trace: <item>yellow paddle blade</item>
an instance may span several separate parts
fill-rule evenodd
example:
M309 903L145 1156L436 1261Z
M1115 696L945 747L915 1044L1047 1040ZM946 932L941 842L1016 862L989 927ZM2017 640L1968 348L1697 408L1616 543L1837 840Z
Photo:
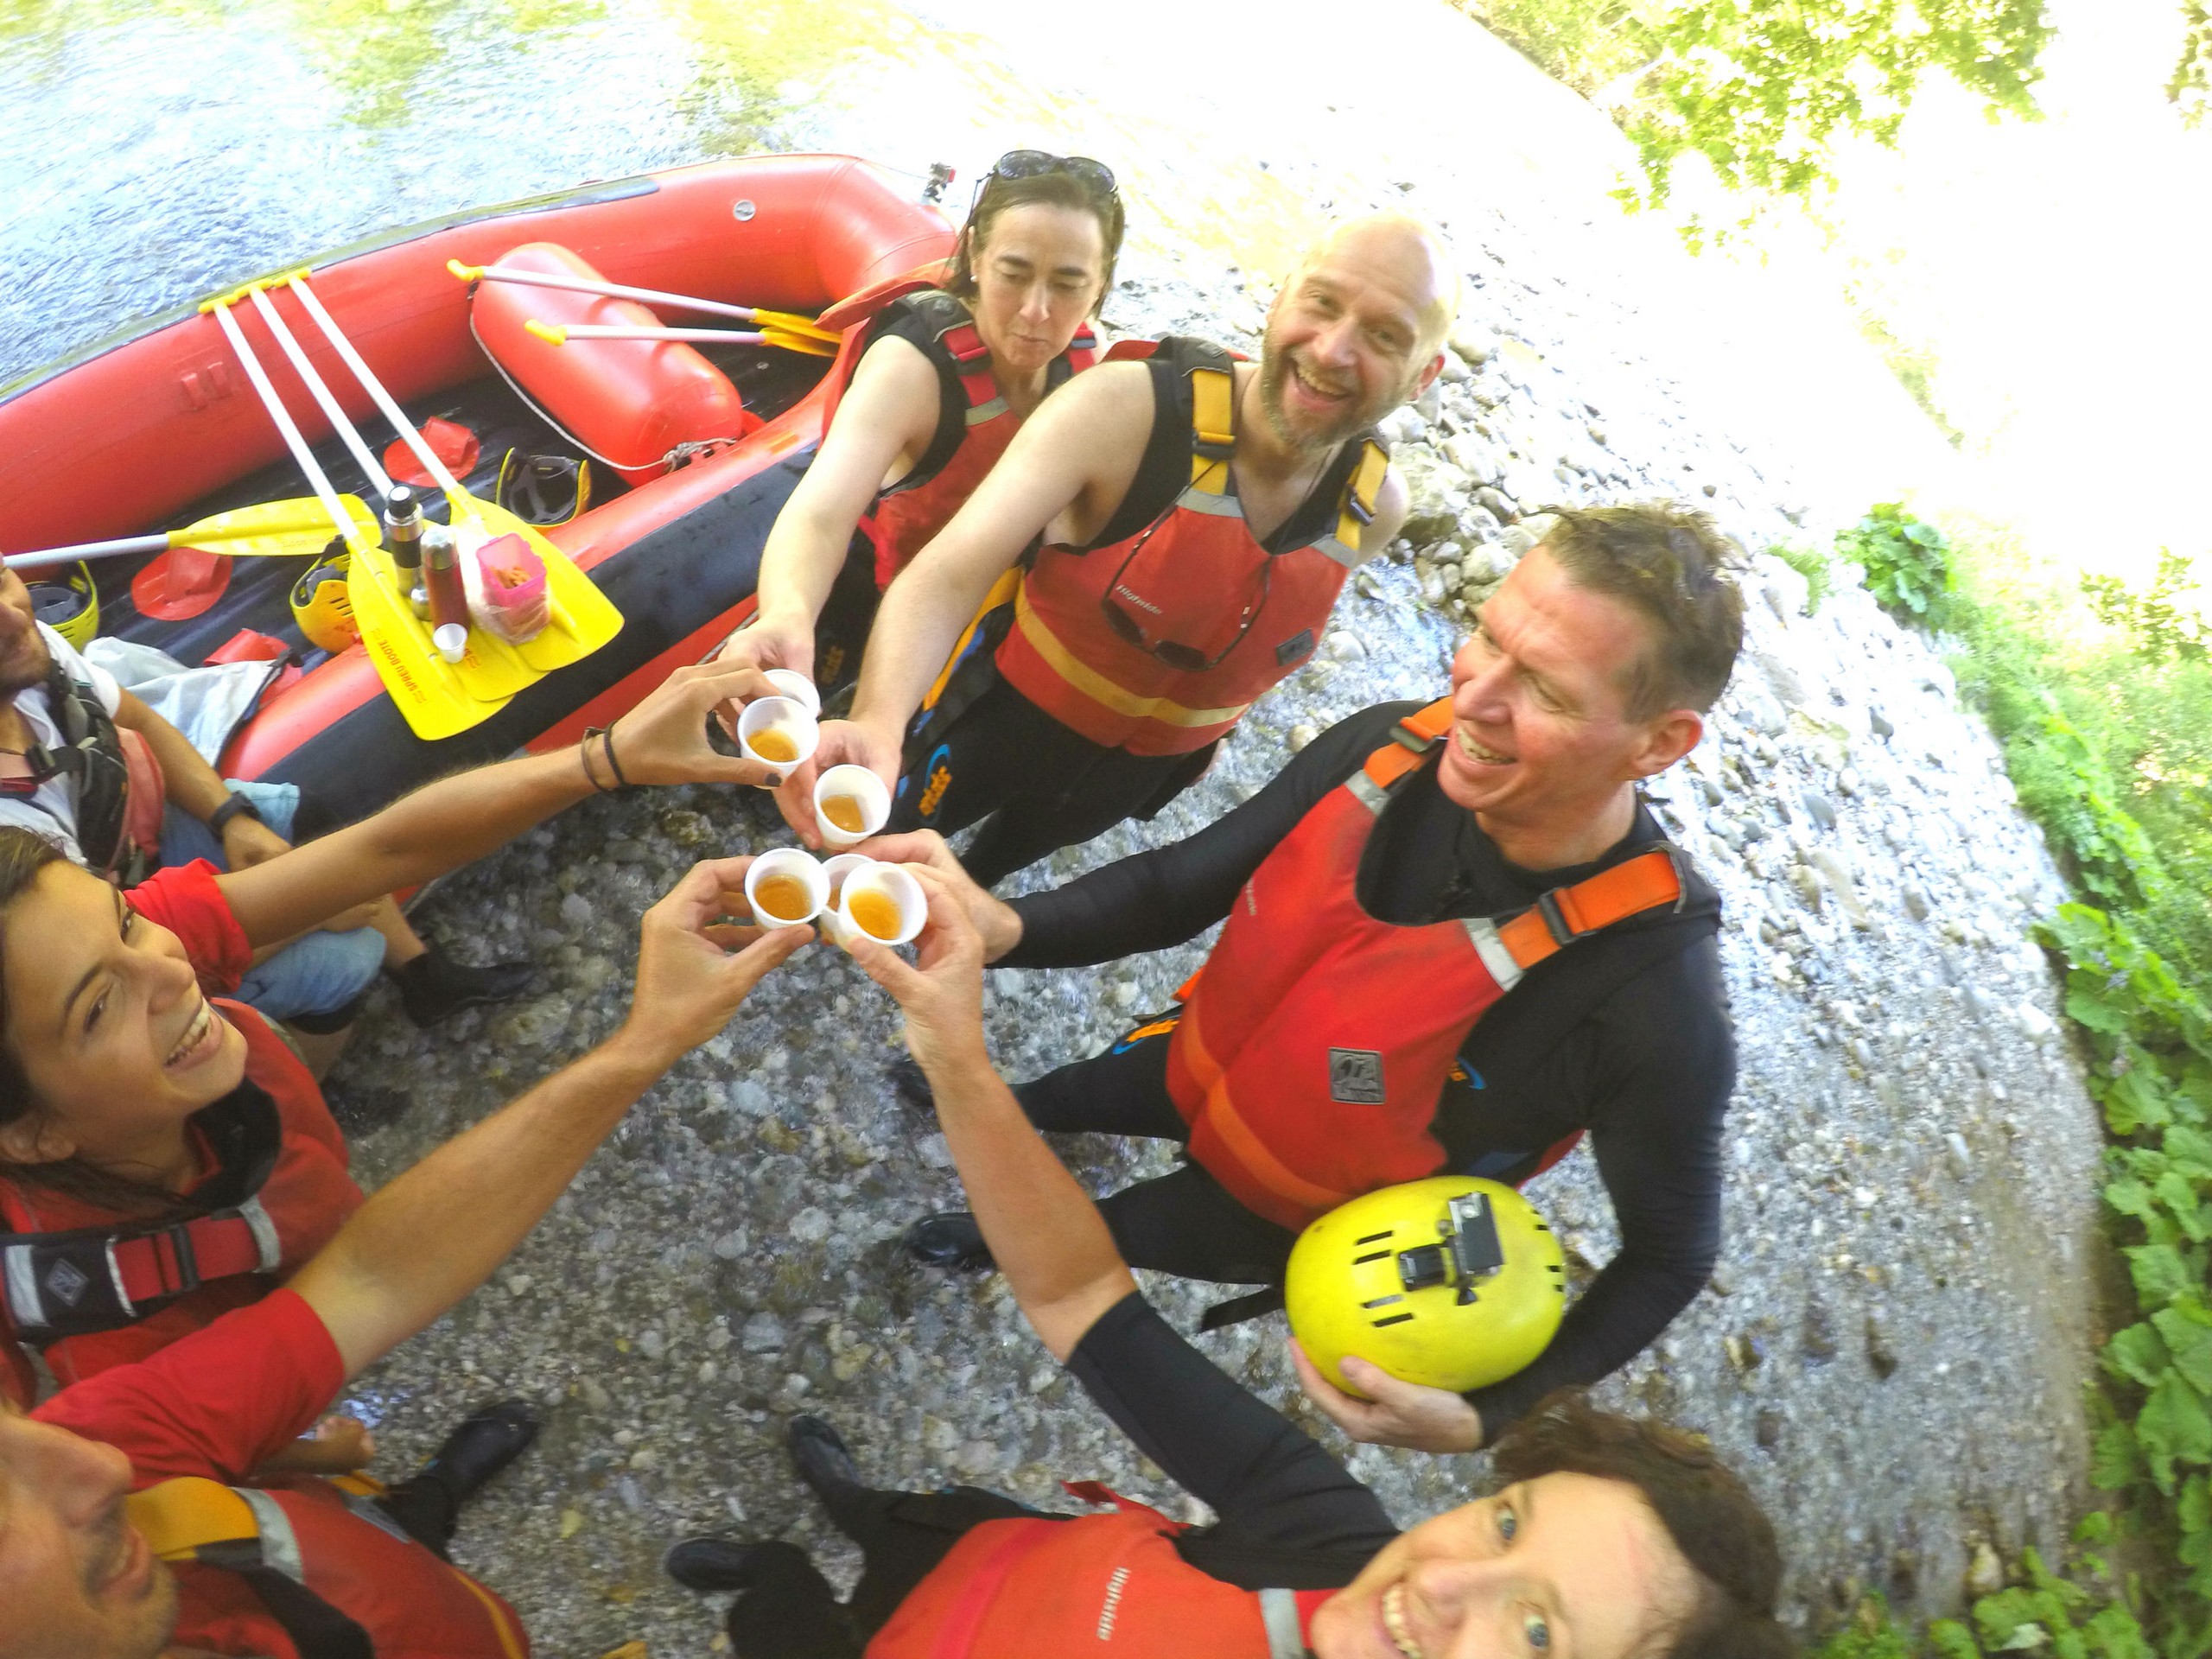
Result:
M337 531L321 502L312 497L251 505L217 514L167 534L170 547L191 547L228 556L290 556L319 555ZM377 514L356 496L340 497L354 532L373 542L380 534Z
M755 308L753 314L756 325L766 331L771 329L803 336L835 346L841 340L838 334L823 327L811 319L798 315Z
M535 525L531 525L493 502L471 496L449 494L454 522L473 517L491 538L511 533L520 535L544 564L552 621L537 638L507 649L516 654L532 678L586 657L614 638L625 624L620 612L592 580ZM472 645L488 637L480 629L471 631Z
M372 541L355 543L348 571L347 594L365 647L385 689L416 736L432 741L470 728L503 707L507 697L480 700L470 695L461 677L464 664L447 665L429 643L428 631L400 590L389 556ZM472 646L481 631L471 630Z
M764 327L760 332L764 344L800 353L834 358L838 349L837 344L811 336L793 334L781 328Z

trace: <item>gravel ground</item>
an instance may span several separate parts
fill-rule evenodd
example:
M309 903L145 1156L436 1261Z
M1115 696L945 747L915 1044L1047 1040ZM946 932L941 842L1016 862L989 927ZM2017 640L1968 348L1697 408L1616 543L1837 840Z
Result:
M1652 791L1726 899L1724 954L1744 1065L1729 1128L1726 1245L1713 1283L1650 1351L1600 1388L1606 1404L1663 1414L1707 1432L1773 1509L1791 1560L1790 1610L1815 1627L1873 1588L1919 1611L1955 1608L1967 1579L2025 1543L2056 1544L2086 1493L2079 1387L2091 1369L2098 1138L2075 1059L2056 1029L2057 984L2025 931L2063 892L2039 835L2018 813L1993 743L1930 651L1848 588L1807 617L1802 581L1770 556L1748 565L1750 645L1706 744ZM766 983L729 1030L653 1090L495 1282L361 1381L351 1405L381 1428L388 1472L402 1471L471 1403L522 1393L546 1408L541 1446L470 1513L456 1555L520 1607L546 1655L597 1655L639 1637L658 1655L719 1647L717 1611L660 1575L666 1544L702 1528L804 1540L841 1573L856 1564L787 1473L778 1434L787 1412L816 1409L842 1425L872 1479L923 1488L960 1478L1049 1503L1058 1478L1096 1477L1181 1513L1188 1507L1067 1382L1018 1319L999 1279L950 1279L906 1266L894 1241L911 1217L958 1198L942 1140L903 1116L883 1078L897 1042L893 1007L834 950L816 946ZM1708 506L1753 550L1796 529L1789 460L1746 443L1647 360L1635 312L1554 277L1497 216L1459 212L1452 235L1476 271L1446 383L1393 434L1416 492L1415 538L1355 578L1319 659L1260 704L1206 779L1155 822L1051 861L1012 884L1041 884L1201 825L1257 789L1313 731L1371 702L1437 691L1465 613L1529 540L1516 521L1549 502L1679 498ZM334 1094L403 1090L412 1108L358 1139L359 1173L376 1183L614 1028L626 1003L638 914L693 858L782 842L757 797L683 789L587 804L444 885L418 918L467 957L536 957L546 969L536 999L423 1037L380 1000L334 1078ZM1168 997L1205 943L1096 970L995 974L986 1007L994 1057L1014 1080L1092 1052ZM1267 295L1171 252L1134 261L1106 314L1122 330L1255 330ZM1408 1521L1481 1489L1484 1462L1361 1448L1351 1463ZM1586 1153L1531 1185L1585 1273L1615 1248L1608 1205ZM1231 1373L1300 1415L1279 1317L1200 1340ZM1165 1167L1161 1154L1085 1137L1064 1148L1094 1191ZM1185 1329L1216 1292L1160 1281L1148 1289Z

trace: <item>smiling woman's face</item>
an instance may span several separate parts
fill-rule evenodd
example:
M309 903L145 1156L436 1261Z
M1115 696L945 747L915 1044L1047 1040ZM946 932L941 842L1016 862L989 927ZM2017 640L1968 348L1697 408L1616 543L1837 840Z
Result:
M36 1109L0 1128L0 1156L25 1164L73 1156L125 1172L174 1145L186 1118L235 1089L245 1073L245 1039L207 1002L177 936L138 915L110 884L64 861L47 865L0 919L4 944L4 1040L29 1082Z
M1694 1599L1693 1573L1640 1493L1625 1482L1560 1471L1519 1483L1493 1497L1446 1512L1400 1535L1374 1559L1351 1585L1322 1605L1313 1618L1309 1643L1319 1659L1632 1659L1659 1630L1688 1614Z

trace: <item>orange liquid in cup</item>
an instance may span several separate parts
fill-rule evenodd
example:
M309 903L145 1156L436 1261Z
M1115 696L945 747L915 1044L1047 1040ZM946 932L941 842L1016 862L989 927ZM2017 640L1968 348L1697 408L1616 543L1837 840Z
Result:
M762 911L781 921L796 922L804 918L812 907L806 884L796 876L771 875L755 884L753 899Z
M851 796L831 796L822 802L822 815L835 827L846 834L857 836L865 833L867 821L862 804L858 798Z
M753 753L761 760L776 764L788 763L796 760L798 753L798 743L786 733L776 728L766 728L753 734L747 741Z
M902 915L899 905L887 894L871 889L853 893L848 906L853 923L877 940L890 941L901 931Z
M843 883L844 876L842 871L828 876L829 884L826 905L833 908L836 906Z

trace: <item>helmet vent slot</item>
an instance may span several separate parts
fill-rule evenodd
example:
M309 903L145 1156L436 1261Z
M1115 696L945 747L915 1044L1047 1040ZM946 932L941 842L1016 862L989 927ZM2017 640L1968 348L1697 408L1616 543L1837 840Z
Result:
M1392 1253L1387 1250L1374 1251L1357 1256L1353 1260L1353 1265L1357 1266L1379 1261L1389 1260Z
M1410 1311L1384 1317L1372 1321L1373 1327L1379 1328L1411 1321L1416 1317Z
M1370 1310L1401 1302L1404 1300L1402 1295L1395 1294L1368 1300L1360 1305L1364 1308Z
M1395 1230L1386 1230L1363 1236L1355 1241L1356 1247L1386 1242L1394 1236Z

